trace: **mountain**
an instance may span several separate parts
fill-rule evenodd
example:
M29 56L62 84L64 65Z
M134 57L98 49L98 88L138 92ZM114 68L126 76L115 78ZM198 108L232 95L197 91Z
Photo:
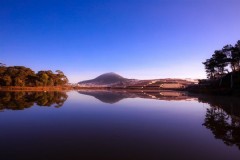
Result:
M93 79L79 82L78 85L84 87L105 87L118 86L122 86L126 83L128 83L133 80L125 78L115 73L111 72L110 73L106 73L99 76Z
M164 79L141 80L132 79L128 79L121 76L115 73L111 72L110 73L106 73L99 76L93 79L79 82L78 86L84 88L94 88L94 87L98 88L105 87L115 88L134 89L146 89L150 90L167 89L181 89L185 88L190 85L196 84L197 82L196 80L188 79L175 79L177 78L172 79L168 78Z

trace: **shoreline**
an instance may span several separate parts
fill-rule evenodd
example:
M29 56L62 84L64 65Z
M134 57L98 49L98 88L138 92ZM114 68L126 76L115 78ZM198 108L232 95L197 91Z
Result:
M10 87L0 86L0 91L64 91L71 90L74 88L67 86L60 86L42 87L44 86L38 87L26 87L12 86Z
M48 87L44 86L38 87L26 87L12 86L10 87L0 86L0 91L8 91L12 92L23 91L33 91L31 92L38 91L42 92L47 91L66 91L95 90L101 90L116 91L135 92L143 92L141 91L148 92L154 92L169 91L184 92L188 92L194 94L212 95L217 96L240 96L240 91L239 89L219 88L218 89L214 88L215 89L206 88L198 86L184 88L178 89L180 88L161 88L157 89L141 88L125 88L117 87L119 88L111 87L83 87L63 86L54 86Z
M176 89L170 88L164 88L154 89L144 88L146 89L138 88L125 88L117 87L119 88L111 87L82 87L64 86L60 86L42 87L26 87L12 86L10 87L0 86L0 91L36 91L67 91L76 90L74 91L83 90L101 90L116 91L120 91L137 92L145 91L150 92L168 91L186 91L185 89L181 89L177 88Z
M240 89L238 88L211 88L203 86L197 85L197 86L186 88L186 91L190 92L188 93L199 94L207 95L220 96L240 96Z

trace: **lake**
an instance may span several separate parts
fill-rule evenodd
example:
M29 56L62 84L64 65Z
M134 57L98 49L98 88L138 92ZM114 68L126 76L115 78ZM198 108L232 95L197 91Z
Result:
M198 95L191 95L184 92L162 91L132 91L80 90L81 91L59 92L0 92L0 160L24 160L28 159L35 160L75 160L101 159L124 160L129 159L133 160L144 159L148 160L169 159L181 159L190 160L203 159L226 160L239 160L240 154L240 102L238 98L228 97L221 97Z

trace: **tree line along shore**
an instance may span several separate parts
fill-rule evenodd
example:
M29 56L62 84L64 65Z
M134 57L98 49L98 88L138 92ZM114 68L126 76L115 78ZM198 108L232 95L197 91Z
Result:
M68 79L62 71L58 70L55 71L55 74L53 71L49 70L43 71L38 71L36 74L32 69L22 66L7 66L1 63L0 66L0 90L37 90L41 91L50 90L64 90L69 89L69 86L67 86L68 82Z
M225 45L222 49L218 50L215 50L211 57L204 62L202 63L204 64L207 76L207 79L201 80L199 80L199 84L197 85L188 87L188 90L192 92L202 93L206 93L224 95L240 95L240 40L234 45L229 45L231 44Z

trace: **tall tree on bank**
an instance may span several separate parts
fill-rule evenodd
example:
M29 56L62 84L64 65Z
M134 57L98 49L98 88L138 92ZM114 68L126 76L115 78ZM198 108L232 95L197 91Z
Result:
M235 70L240 71L240 39L236 44L234 48L234 53L236 64L237 69Z
M232 45L228 45L224 46L221 50L216 50L210 59L208 59L204 62L203 63L205 67L206 72L209 79L213 79L220 78L226 74L226 72L229 72L228 68L231 68L231 72L240 71L240 41L238 41L234 47Z
M204 62L202 63L205 65L205 69L207 74L207 78L211 79L215 79L216 78L216 74L217 72L215 68L216 64L215 65L215 60L213 58L209 58L211 59L208 59Z
M223 54L225 53L221 50L216 50L212 56L212 57L215 62L215 64L217 68L217 72L219 77L222 77L225 73L225 71L228 71L224 68L228 65L228 60L226 54Z

